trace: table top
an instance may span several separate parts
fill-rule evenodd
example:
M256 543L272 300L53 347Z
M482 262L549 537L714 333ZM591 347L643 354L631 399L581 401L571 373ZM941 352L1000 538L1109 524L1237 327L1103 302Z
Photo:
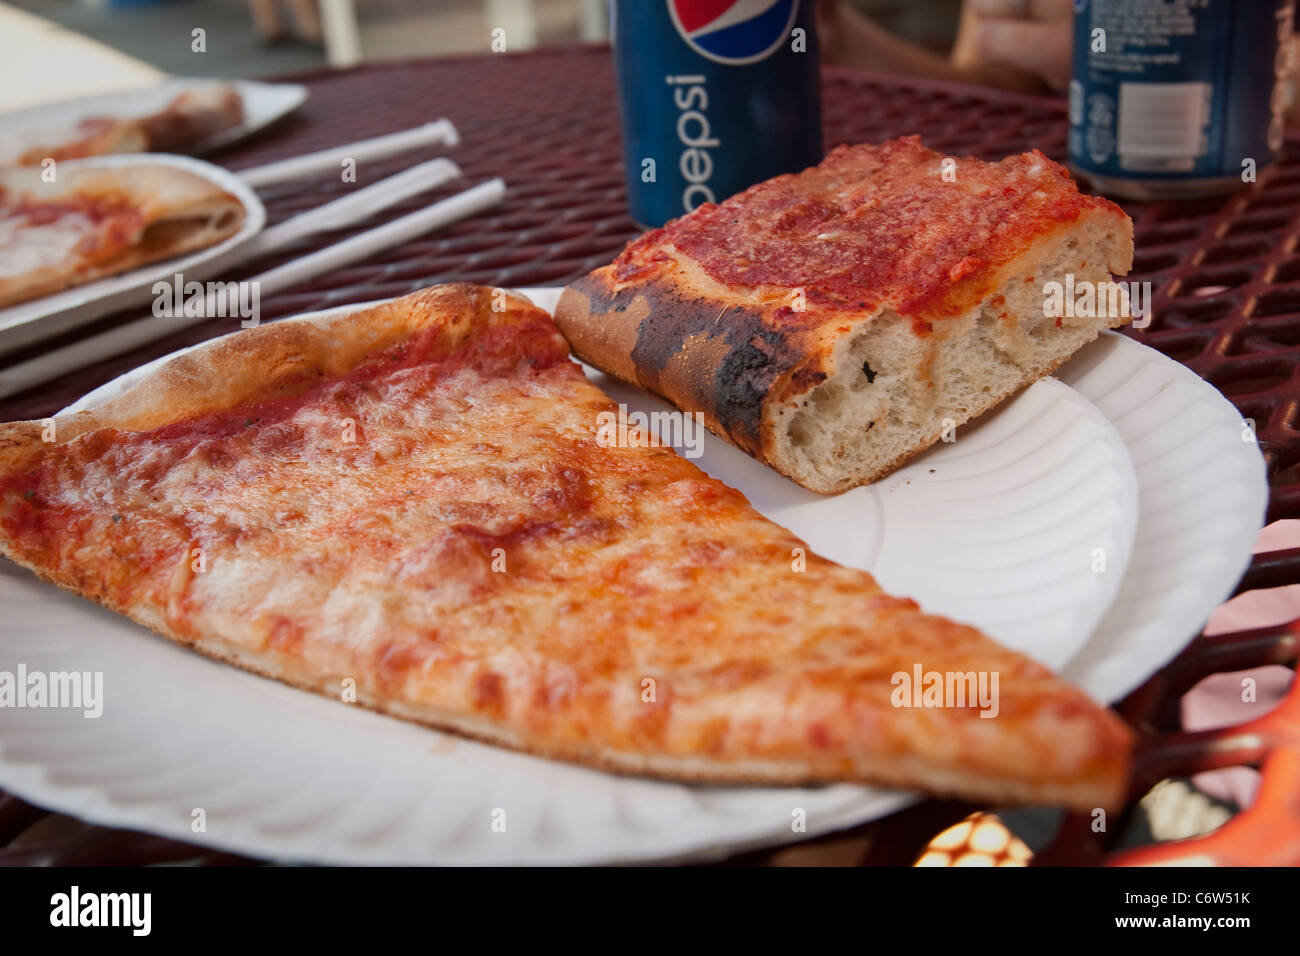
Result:
M333 306L399 295L438 281L471 281L498 287L562 284L608 262L639 229L627 217L612 65L606 48L586 47L390 64L291 77L311 88L303 108L250 140L208 158L236 170L449 117L464 141L451 154L468 182L415 198L355 226L306 240L296 247L248 264L224 278L253 275L497 175L510 186L506 200L493 210L262 301L263 321ZM1232 196L1178 203L1123 204L1134 220L1137 250L1131 278L1154 283L1153 321L1148 329L1126 333L1186 364L1219 388L1255 425L1271 476L1270 520L1300 515L1300 251L1300 142L1288 141L1280 163ZM1033 147L1063 162L1067 130L1064 104L1057 100L831 69L824 73L825 144L877 141L916 132L937 151L992 160ZM1255 727L1255 750L1244 737L1188 735L1178 728L1177 703L1182 693L1205 674L1272 663L1295 664L1297 641L1291 629L1281 628L1201 638L1119 708L1145 735L1148 758L1138 771L1157 780L1209 768L1256 762L1293 746L1297 731ZM193 857L224 863L231 858L150 837L99 828L52 828L50 840L3 848L44 814L14 798L0 796L0 862L67 861L132 862ZM234 329L236 320L214 319L0 402L0 421L46 417L93 388L153 358ZM813 862L847 855L854 862L910 862L931 834L977 808L930 800L921 807L816 846ZM356 186L331 179L262 190L271 224L338 197ZM1300 549L1258 556L1239 590L1300 583ZM1094 862L1106 847L1067 825L1051 854L1056 861ZM429 149L359 166L357 184L364 185L439 153ZM113 315L65 337L68 341L139 316L136 312ZM1211 849L1230 860L1234 847L1218 845ZM1267 814L1270 828L1284 826L1275 812ZM1300 709L1294 688L1289 709Z

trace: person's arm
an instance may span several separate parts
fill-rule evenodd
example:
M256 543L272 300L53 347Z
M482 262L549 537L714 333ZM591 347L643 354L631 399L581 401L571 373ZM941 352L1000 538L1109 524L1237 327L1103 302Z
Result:
M850 4L839 0L821 0L818 12L824 59L832 64L887 73L969 82L1027 92L1044 92L1063 89L1069 80L1072 39L1072 0L965 0L958 35L950 57L942 56L895 37Z
M818 7L818 27L823 59L831 64L876 72L956 80L963 79L961 71L942 56L895 37L851 5L838 0L821 0Z
M284 31L275 0L247 0L255 27L260 37L266 41L274 41L284 38Z
M951 56L951 63L971 81L999 87L1030 92L1062 91L1067 87L1071 74L1073 25L1071 0L965 0L957 38Z

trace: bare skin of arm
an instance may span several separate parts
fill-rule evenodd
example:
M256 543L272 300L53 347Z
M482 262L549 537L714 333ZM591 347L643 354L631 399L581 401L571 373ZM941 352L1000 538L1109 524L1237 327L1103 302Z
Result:
M818 29L822 44L822 55L826 61L835 65L884 73L954 80L965 79L964 75L944 57L895 37L852 6L839 0L821 0L818 6Z
M320 18L316 0L287 0L287 7L293 22L294 32L302 38L310 42L320 42L323 36ZM277 0L248 0L255 27L262 38L269 41L281 39L286 35L282 18L282 10Z
M1069 80L1071 47L1071 0L1029 0L1021 14L1010 0L965 0L958 34L950 57L944 57L893 36L849 4L833 0L822 0L819 9L819 26L828 62L859 69L972 83L1025 92L1046 93L1063 89Z
M819 0L818 23L825 61L836 65L897 75L915 76L969 83L1028 93L1048 94L1064 92L1071 76L1072 44L1072 0L1029 0L1022 6L1011 0L964 0L958 33L948 58L896 38L844 0ZM1296 66L1300 63L1300 34L1291 41L1289 52L1292 67L1284 100L1287 127L1300 128L1300 96L1297 92Z

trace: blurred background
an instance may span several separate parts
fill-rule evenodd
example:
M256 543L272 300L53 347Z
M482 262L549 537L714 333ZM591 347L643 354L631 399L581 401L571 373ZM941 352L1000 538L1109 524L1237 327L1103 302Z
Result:
M607 35L606 0L6 0L0 8L0 108L86 92L100 92L126 82L119 74L128 61L173 74L253 78L325 66L489 51L492 28L505 27L510 51L575 42L603 42ZM842 0L850 9L861 12L884 31L918 48L946 56L957 33L961 0ZM194 51L194 30L203 30L205 51Z
M514 49L604 39L606 0L9 0L9 4L120 50L168 72L195 72L188 46L189 31L199 25L206 29L211 51L222 50L206 64L211 75L260 76L315 65L443 55L487 51L492 27L506 25ZM878 24L899 37L943 54L949 49L957 29L960 0L850 0Z

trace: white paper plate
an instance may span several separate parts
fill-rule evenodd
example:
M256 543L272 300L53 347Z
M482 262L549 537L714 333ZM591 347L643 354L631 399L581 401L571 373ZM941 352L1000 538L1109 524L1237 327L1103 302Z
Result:
M243 99L244 119L240 124L206 138L186 152L202 154L240 140L293 111L305 101L309 91L301 84L195 78L174 78L155 85L63 100L0 113L0 128L4 133L4 145L0 150L0 164L40 143L41 135L75 128L81 120L93 117L132 117L149 115L163 109L180 93L217 85L232 85Z
M174 166L204 177L238 198L246 210L245 220L238 232L217 244L173 259L159 262L0 309L0 356L58 334L119 309L153 302L152 285L160 279L169 280L179 272L186 281L202 281L221 272L240 247L260 233L266 221L266 211L254 191L237 176L220 167L200 160L169 154L127 154L65 161L58 166L62 170L89 167L121 167L143 163Z
M1133 555L1119 592L1084 651L1067 666L1062 674L1100 699L1116 702L1171 659L1196 635L1212 612L1229 597L1249 562L1268 504L1267 468L1241 413L1214 388L1184 366L1119 334L1105 332L1098 342L1084 350L1056 374L1058 379L1095 404L1114 426L1129 449L1139 480L1140 517Z
M807 834L826 832L887 814L916 798L909 794L845 785L817 788L693 787L613 776L481 745L338 705L200 658L112 614L37 582L11 565L0 563L0 603L10 610L0 625L0 669L104 670L107 696L104 716L93 722L69 711L0 710L0 784L34 802L109 825L129 826L268 857L341 862L499 862L558 863L702 858L796 838L790 823L798 810L807 815ZM1093 371L1083 384L1098 383L1109 363L1124 363L1116 376L1165 381L1160 388L1190 400L1183 406L1151 401L1142 409L1102 406L1110 418L1148 421L1149 428L1119 430L1137 464L1139 485L1172 500L1201 502L1189 525L1156 535L1139 533L1131 564L1161 572L1122 584L1120 596L1178 583L1199 622L1235 582L1262 514L1265 491L1258 452L1225 427L1236 411L1184 368L1127 340L1108 335L1076 360ZM1098 628L1119 671L1153 666L1177 652L1196 627L1111 614ZM1135 442L1163 425L1186 420L1201 472L1172 468L1165 455L1143 455ZM944 474L942 455L957 453L977 431L972 429L950 448L934 452L936 476ZM1078 681L1095 694L1105 687L1096 668L1082 668ZM1223 560L1207 564L1190 553L1190 546L1223 552ZM1204 490L1227 485L1239 490L1211 504ZM506 833L492 832L492 812L507 811ZM206 812L206 831L192 831L194 810ZM762 508L764 492L759 481L749 492ZM1219 512L1214 522L1203 521L1210 506Z

